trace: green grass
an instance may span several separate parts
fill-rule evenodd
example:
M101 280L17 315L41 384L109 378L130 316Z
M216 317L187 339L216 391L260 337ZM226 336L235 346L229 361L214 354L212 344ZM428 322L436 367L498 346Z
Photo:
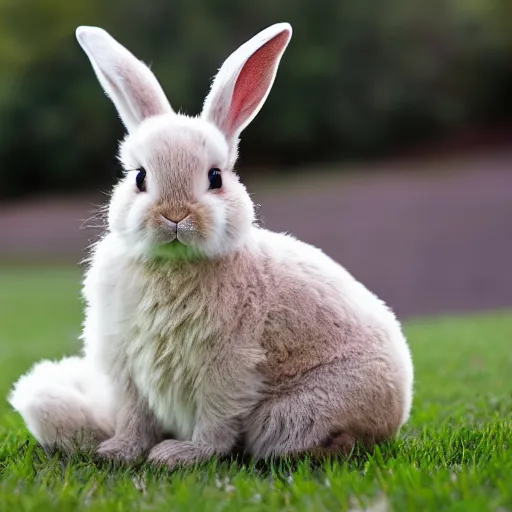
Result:
M149 469L118 469L81 457L68 462L57 459L48 459L29 437L22 423L5 401L0 401L0 511L52 511L79 510L117 512L132 510L250 511L397 510L512 511L512 312L497 314L412 321L406 325L416 365L416 392L412 418L398 439L370 455L315 466L304 460L296 468L284 462L265 466L232 462L213 463L193 470L171 473ZM5 397L12 382L35 361L43 357L56 358L76 351L82 313L79 297L79 270L51 269L0 269L0 394Z

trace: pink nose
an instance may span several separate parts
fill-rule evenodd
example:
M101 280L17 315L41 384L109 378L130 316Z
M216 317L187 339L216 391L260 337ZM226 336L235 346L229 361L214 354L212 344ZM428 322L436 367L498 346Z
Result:
M181 214L181 215L174 218L171 218L165 215L161 214L160 216L163 220L167 222L171 222L175 224L177 224L183 220L189 215L187 214Z
M163 216L162 217L167 221L169 221L177 224L179 221L180 220L175 220L169 217Z

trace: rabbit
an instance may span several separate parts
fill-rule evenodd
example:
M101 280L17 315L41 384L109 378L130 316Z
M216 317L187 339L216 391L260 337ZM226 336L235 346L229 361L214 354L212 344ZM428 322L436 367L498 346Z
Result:
M266 28L236 50L221 66L198 118L175 113L151 70L105 31L96 27L78 27L76 35L107 95L112 100L127 131L118 153L125 173L114 188L109 205L107 231L93 248L82 286L86 307L82 338L83 355L39 363L13 386L9 399L39 443L49 450L58 447L66 453L89 449L104 458L125 463L139 459L171 468L189 465L228 455L239 445L254 459L308 454L322 456L348 455L358 442L369 448L397 435L410 414L413 394L413 362L401 326L391 309L348 272L319 249L288 235L268 231L257 224L254 205L235 171L240 133L259 112L272 86L280 60L293 34L289 23L279 23Z

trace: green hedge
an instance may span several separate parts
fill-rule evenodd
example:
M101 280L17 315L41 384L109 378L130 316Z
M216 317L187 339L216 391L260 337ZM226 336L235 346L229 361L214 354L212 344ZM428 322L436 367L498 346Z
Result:
M265 26L278 21L291 21L295 32L266 106L244 136L242 162L280 165L351 157L380 155L470 123L489 122L512 117L510 94L512 90L512 2L508 0L427 0L416 2L401 0L262 0L255 2L232 0L90 0L81 3L67 0L0 0L0 196L12 196L42 190L60 190L108 183L118 168L115 157L117 139L122 138L122 128L109 101L103 96L87 60L74 39L74 28L82 24L103 26L153 68L175 107L190 113L198 113L210 81L224 58L241 43Z

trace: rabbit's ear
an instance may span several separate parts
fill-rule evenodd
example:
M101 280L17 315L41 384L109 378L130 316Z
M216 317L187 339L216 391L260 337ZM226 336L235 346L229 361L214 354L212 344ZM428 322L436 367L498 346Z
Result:
M154 75L145 64L138 59L104 30L96 27L79 27L76 31L77 40L87 55L99 81L106 93L113 102L129 133L134 129L146 118L173 111L162 89Z
M223 64L213 82L211 90L205 101L202 114L202 118L214 123L224 134L230 144L236 141L241 131L247 126L260 110L269 93L274 81L280 60L291 38L293 28L287 23L280 23L271 26L259 33L236 50Z

